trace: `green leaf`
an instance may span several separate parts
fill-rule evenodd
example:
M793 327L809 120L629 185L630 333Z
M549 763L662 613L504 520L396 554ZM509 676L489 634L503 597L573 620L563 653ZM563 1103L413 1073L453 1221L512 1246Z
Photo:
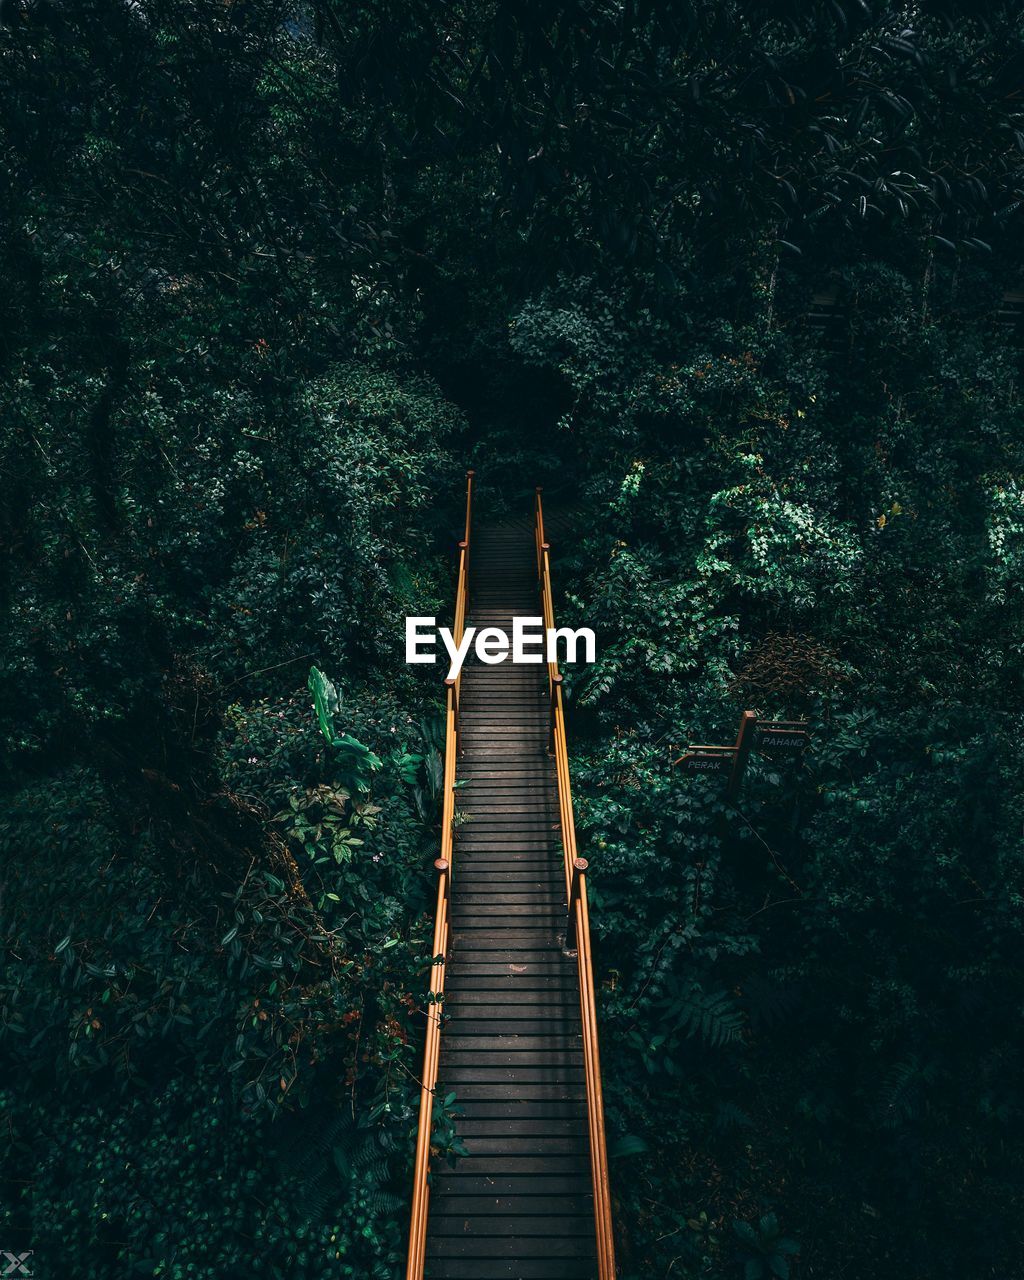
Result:
M341 707L340 699L336 687L316 666L311 666L307 685L313 696L314 705L321 731L326 740L333 745L334 735L334 716L340 713Z
M649 1150L647 1142L639 1135L627 1134L620 1137L611 1144L608 1153L610 1159L618 1159L640 1154Z

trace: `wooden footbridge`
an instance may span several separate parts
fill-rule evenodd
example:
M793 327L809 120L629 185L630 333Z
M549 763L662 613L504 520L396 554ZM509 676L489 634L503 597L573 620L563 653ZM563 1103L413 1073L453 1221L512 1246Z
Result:
M473 660L448 687L444 798L431 978L406 1280L613 1280L616 1275L590 946L586 867L576 850L559 665L485 665ZM461 546L453 637L459 642L466 622L510 630L515 615L543 617L545 626L554 627L550 562L540 490L536 498L533 531L526 520L490 524L473 533L473 472L467 478L465 536ZM434 1099L454 1090L463 1114L457 1125L467 1153L453 1169L430 1156Z

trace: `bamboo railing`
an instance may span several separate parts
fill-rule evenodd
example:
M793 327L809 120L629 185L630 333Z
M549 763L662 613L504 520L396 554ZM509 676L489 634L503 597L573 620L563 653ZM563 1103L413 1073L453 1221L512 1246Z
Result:
M589 926L589 913L586 874L588 863L577 855L561 681L557 659L547 662L550 712L550 747L556 766L568 909L567 944L571 946L571 934L575 933L588 1118L590 1156L599 1280L614 1280L616 1271L606 1139ZM537 567L545 631L549 636L555 627L551 582L550 547L545 538L541 488L535 490L535 536Z
M420 1280L424 1273L428 1211L431 1134L440 1045L445 977L445 959L448 953L450 896L453 867L453 828L461 673L454 679L446 679L446 713L441 840L440 855L435 864L438 874L426 1031L414 1171L409 1244L406 1274L407 1280ZM467 473L464 537L460 544L453 637L456 644L461 643L467 611L474 471Z

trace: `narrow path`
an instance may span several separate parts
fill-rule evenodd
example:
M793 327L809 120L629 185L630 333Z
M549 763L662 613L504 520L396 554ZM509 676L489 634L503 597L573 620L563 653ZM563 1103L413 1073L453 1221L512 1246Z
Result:
M548 714L544 665L485 665L473 660L464 668L461 693L458 809L467 818L458 828L452 895L453 946L447 972L445 1008L451 1019L442 1035L438 1091L455 1090L465 1115L458 1125L468 1151L455 1170L434 1166L429 1217L426 1276L434 1280L593 1280L597 1270L576 960L564 951L566 908L555 770L547 751ZM540 615L532 528L527 521L510 521L481 528L472 541L469 625L497 625L510 633L514 615Z

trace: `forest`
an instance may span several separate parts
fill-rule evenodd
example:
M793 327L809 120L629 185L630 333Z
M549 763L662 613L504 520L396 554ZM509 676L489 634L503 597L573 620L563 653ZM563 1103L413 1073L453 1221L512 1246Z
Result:
M9 0L0 7L0 363L0 722L4 742L0 815L0 1256L59 1280L390 1280L404 1275L442 801L444 668L405 663L406 616L450 622L467 468L475 469L479 518L529 517L536 485L558 519L551 541L560 622L596 630L597 661L564 670L576 827L589 887L616 1245L620 1280L1013 1280L1024 1268L1024 771L1020 751L1024 646L1024 19L1017 5L877 0L449 0ZM742 711L809 726L803 755L752 752L740 794L675 765L690 744L731 742ZM457 1163L463 1150L457 1095L435 1125L435 1159Z

